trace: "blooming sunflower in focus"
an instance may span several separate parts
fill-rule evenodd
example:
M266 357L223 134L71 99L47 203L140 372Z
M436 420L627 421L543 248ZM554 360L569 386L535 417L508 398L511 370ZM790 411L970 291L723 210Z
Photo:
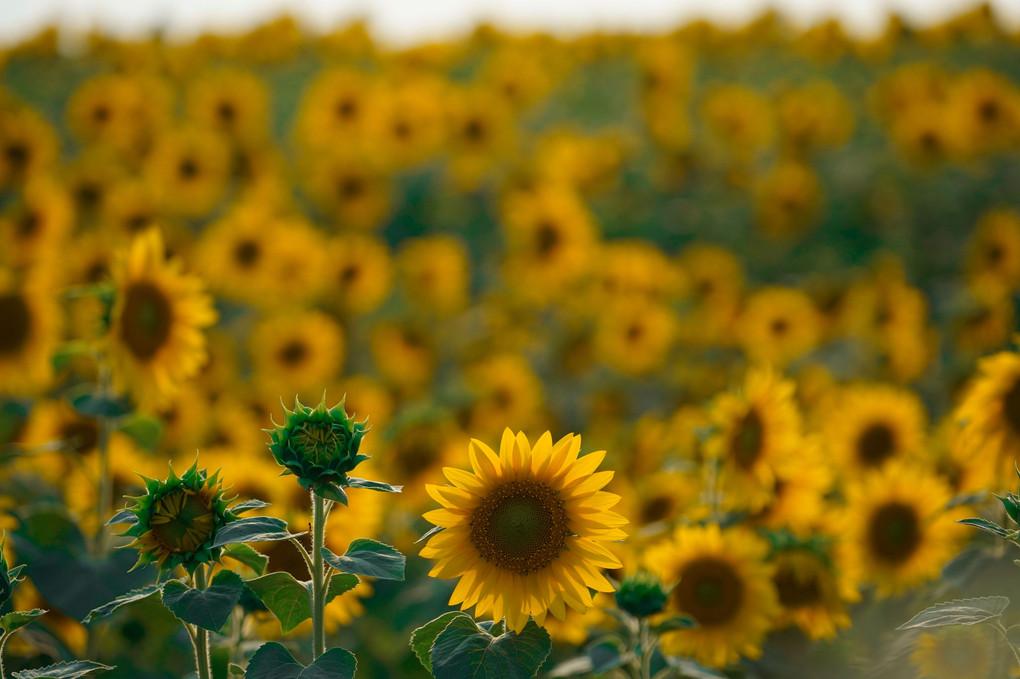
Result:
M696 620L698 626L663 634L662 641L664 653L691 657L710 667L722 667L738 661L742 655L751 658L761 657L761 644L779 610L777 595L772 581L773 567L765 562L767 547L762 539L742 529L721 530L715 523L704 526L680 526L672 539L651 548L645 554L646 567L665 583L674 583L666 611L689 615Z
M442 471L453 485L427 485L427 491L443 507L423 515L442 530L428 541L420 555L438 561L429 574L441 578L460 578L449 603L465 609L475 606L475 616L490 615L496 620L506 619L508 627L519 633L532 616L541 624L550 610L558 620L564 620L567 605L581 613L594 605L589 588L606 593L614 589L598 569L623 567L604 544L625 538L626 519L610 510L621 498L600 489L612 479L613 471L595 471L606 455L604 450L579 457L581 438L570 433L554 443L548 431L532 446L522 432L514 435L508 428L503 434L498 455L483 442L473 439L469 447L472 472L447 467Z
M180 262L174 259L166 260L162 236L158 230L152 228L134 240L128 249L117 254L111 271L117 293L111 316L111 325L107 340L110 351L115 389L131 391L144 406L158 405L176 392L180 383L198 372L206 358L205 340L202 329L215 323L217 315L201 281L182 272Z

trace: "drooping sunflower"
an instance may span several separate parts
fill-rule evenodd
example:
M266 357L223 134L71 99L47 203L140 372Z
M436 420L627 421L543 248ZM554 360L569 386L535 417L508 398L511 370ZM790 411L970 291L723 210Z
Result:
M839 630L851 626L851 620L848 614L848 604L859 599L859 594L851 581L838 572L829 553L803 548L791 548L779 551L773 558L775 569L773 580L782 612L777 621L778 628L796 624L811 640L828 639L836 636Z
M177 391L180 383L196 374L206 359L205 339L202 330L215 322L217 318L211 299L204 291L202 280L182 272L180 260L166 258L162 236L157 229L151 229L134 239L129 248L116 254L111 274L117 293L111 316L111 324L106 343L109 349L114 387L122 391L130 391L143 407L158 406Z
M805 354L815 348L820 338L821 320L810 297L801 289L781 287L767 287L758 290L748 298L738 323L738 340L748 357L755 361L769 362L781 366Z
M721 530L715 523L702 526L680 526L671 539L650 548L644 555L645 567L667 585L673 585L667 606L668 613L690 615L697 623L697 627L665 633L662 637L663 651L668 654L691 657L708 666L720 668L738 661L741 656L756 658L761 656L761 645L780 609L772 578L774 569L765 559L768 549L763 540L754 534L740 528Z
M977 366L977 376L973 378L954 414L956 420L963 423L963 434L973 438L973 444L980 448L982 457L990 461L1000 483L1011 483L1014 465L1020 458L1020 354L1006 350L980 360Z
M614 590L599 569L621 567L621 563L606 547L606 543L623 539L626 519L611 510L620 497L600 490L614 476L612 471L595 472L605 455L604 450L579 457L581 438L571 434L555 442L547 431L532 446L522 432L514 435L508 428L503 434L498 455L481 441L473 440L469 446L472 472L446 467L443 472L452 485L427 485L427 491L443 508L425 513L425 518L443 530L429 539L420 555L438 561L429 574L441 578L460 578L449 603L465 610L474 606L476 616L491 615L494 620L505 619L509 629L520 632L532 616L541 624L548 612L563 621L567 605L581 613L594 605L589 588L606 593Z
M923 445L927 422L925 410L918 396L911 390L885 384L860 384L846 387L836 397L835 406L826 417L823 425L825 441L833 459L848 473L855 474L880 468L891 461L907 459L917 454Z
M797 455L801 439L801 418L794 399L794 384L768 368L750 370L739 392L719 394L713 402L709 414L716 431L705 443L705 455L720 462L720 481L726 495L730 495L745 507L753 511L762 509L770 499L777 479L776 470L784 461Z
M842 539L838 547L841 552L840 562L855 580L876 585L880 596L895 595L938 575L968 534L954 520L959 513L945 508L951 497L949 489L943 480L924 468L908 464L889 464L882 471L870 473L846 489L847 503L839 528Z

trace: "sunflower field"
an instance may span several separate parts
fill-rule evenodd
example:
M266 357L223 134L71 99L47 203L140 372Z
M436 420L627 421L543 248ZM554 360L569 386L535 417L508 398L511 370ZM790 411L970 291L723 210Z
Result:
M892 16L881 35L852 39L834 22L796 30L771 13L738 30L696 22L661 34L514 35L485 24L461 39L398 50L375 43L363 23L316 34L285 17L243 34L131 41L47 30L0 53L0 679L150 678L293 679L606 677L631 679L946 678L1020 677L1020 509L1020 334L1020 40L982 6L935 27L915 28Z

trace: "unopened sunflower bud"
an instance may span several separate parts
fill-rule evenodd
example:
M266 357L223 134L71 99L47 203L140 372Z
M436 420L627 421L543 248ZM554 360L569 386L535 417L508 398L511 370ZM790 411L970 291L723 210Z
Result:
M615 595L617 606L622 610L637 618L645 618L663 611L667 602L667 595L658 579L653 575L646 572L640 572L636 574L625 577Z

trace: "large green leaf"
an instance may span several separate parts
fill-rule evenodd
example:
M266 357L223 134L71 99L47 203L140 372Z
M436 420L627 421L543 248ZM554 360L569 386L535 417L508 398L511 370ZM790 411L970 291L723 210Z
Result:
M241 596L244 584L240 576L231 571L221 570L214 577L205 590L192 589L176 579L169 581L163 586L162 595L163 603L175 616L183 621L214 632L223 627Z
M77 679L97 671L108 671L116 668L91 661L78 661L59 663L38 669L24 670L12 673L13 679Z
M360 581L356 575L345 573L334 573L330 579L325 596L325 603L327 604L337 597L349 591L358 585Z
M229 545L225 549L223 555L234 559L249 567L259 575L264 574L269 558L247 545L242 543Z
M373 481L356 477L348 477L347 482L348 487L368 489L381 492L398 493L402 491L403 486L394 486L383 482Z
M431 673L432 669L431 652L432 646L436 639L450 623L454 618L461 617L471 619L468 614L458 611L453 611L441 615L415 630L412 634L410 642L412 649L425 669Z
M132 438L139 447L153 453L159 445L162 434L162 423L158 418L137 414L133 414L118 430Z
M997 618L1003 613L1010 603L1009 599L1004 596L990 596L984 597L956 600L940 603L923 610L907 622L896 628L900 630L918 628L928 628L952 625L971 625Z
M294 534L288 533L286 521L273 517L245 517L229 523L218 531L212 547L224 546L237 543L258 542L282 540L304 534L305 533Z
M1011 532L992 522L981 518L969 518L957 521L959 523L980 529L993 534L1001 538L1008 538Z
M530 620L520 634L508 632L494 638L467 616L454 618L439 635L433 644L431 654L433 676L438 679L529 679L535 676L549 654L552 645L548 632Z
M357 665L355 656L347 650L337 647L328 650L307 667L297 662L287 649L279 643L271 642L261 646L251 658L245 673L246 679L353 679Z
M86 416L117 418L129 414L134 410L128 399L111 394L102 394L97 391L94 385L83 385L68 395L68 399L73 407L79 412Z
M105 617L109 615L121 607L147 598L155 594L161 590L162 584L151 584L144 587L133 590L124 594L105 604L94 609L84 618L82 622L87 624L97 619Z
M311 618L311 597L309 583L296 580L289 572L274 572L261 577L246 581L245 585L279 619L283 633L288 632L306 619Z
M21 628L29 624L37 618L45 614L48 611L41 609L34 609L22 611L14 611L0 617L0 627L4 632L9 633Z
M394 548L381 542L367 538L358 538L351 543L343 556L338 556L326 548L322 548L322 556L330 566L343 572L382 579L403 581L406 558Z

